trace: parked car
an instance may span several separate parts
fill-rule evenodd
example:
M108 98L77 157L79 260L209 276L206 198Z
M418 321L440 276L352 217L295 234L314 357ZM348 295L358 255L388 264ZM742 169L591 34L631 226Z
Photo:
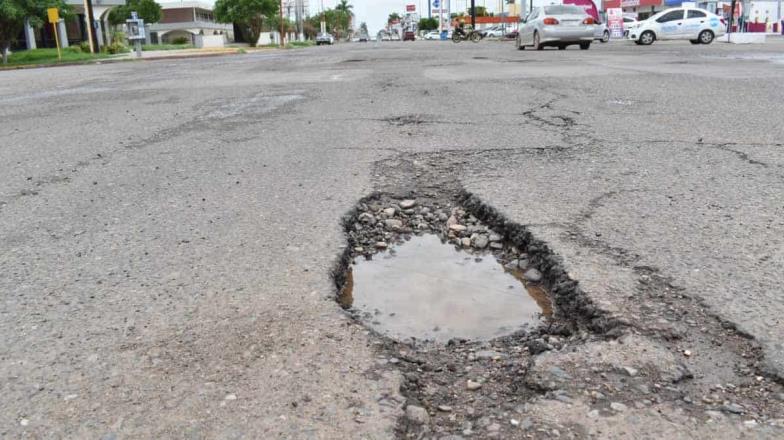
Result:
M519 35L519 31L517 30L513 30L509 32L505 35L506 40L507 39L516 39L518 36Z
M369 41L369 37L367 33L360 33L359 37L358 38L358 42L367 42Z
M599 42L605 43L609 41L610 37L610 32L607 23L596 22L595 26L594 35L594 40L601 41Z
M504 31L503 27L499 26L494 26L487 29L480 31L480 35L484 37L496 38L500 38L504 36Z
M570 45L579 45L580 49L585 50L589 49L594 38L595 28L595 19L586 13L583 8L572 5L552 5L534 8L522 21L516 41L516 47L521 50L527 46L531 46L540 51L546 46L553 46L563 49Z
M415 41L416 39L416 33L413 31L404 31L403 34L403 41Z
M316 45L320 45L325 44L330 45L334 44L334 38L331 34L327 33L318 33L315 40L316 41Z
M639 23L639 21L635 18L627 16L623 16L622 18L623 22L623 33L624 37L627 37L628 35L629 30L637 27Z
M723 18L704 9L680 7L666 10L652 16L646 20L639 22L637 26L629 30L628 38L639 45L649 45L658 40L688 40L693 44L710 44L715 38L725 33L726 24Z
M440 33L437 31L430 31L424 35L424 39L427 40L440 40Z

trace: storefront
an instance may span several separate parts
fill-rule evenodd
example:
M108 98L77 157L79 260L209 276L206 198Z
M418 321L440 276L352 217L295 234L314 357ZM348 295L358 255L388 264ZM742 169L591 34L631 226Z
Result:
M605 0L603 3L603 10L607 10L609 8L622 8L624 15L633 16L639 20L647 19L647 18L656 13L671 7L664 5L664 0Z

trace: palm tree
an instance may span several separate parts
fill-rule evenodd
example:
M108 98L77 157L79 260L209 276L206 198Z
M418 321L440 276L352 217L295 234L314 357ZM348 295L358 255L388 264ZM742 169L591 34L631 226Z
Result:
M352 29L352 19L354 15L351 9L353 9L353 5L349 4L348 0L340 0L340 2L335 6L335 10L346 18L346 30Z
M335 6L335 10L342 12L350 16L353 16L353 12L350 10L353 9L353 5L349 4L348 0L340 0L340 2Z

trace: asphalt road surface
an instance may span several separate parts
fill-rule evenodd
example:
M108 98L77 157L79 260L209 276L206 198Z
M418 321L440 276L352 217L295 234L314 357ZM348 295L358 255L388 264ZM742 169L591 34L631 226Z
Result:
M784 42L776 39L763 46L656 44L645 48L619 41L582 50L515 51L512 42L452 43L430 42L350 44L196 59L149 61L0 72L0 438L393 438L404 400L398 391L401 375L392 368L380 369L374 336L342 314L328 273L345 243L339 219L384 176L374 174L380 159L438 156L461 162L461 185L547 241L594 301L634 326L645 327L647 316L630 311L635 299L629 295L644 272L657 274L683 293L703 300L707 310L751 336L763 349L758 368L744 373L767 383L784 378L784 270ZM751 438L770 434L729 413L727 420ZM686 320L672 325L684 332L699 332L703 323ZM689 351L697 378L711 367ZM621 417L605 434L625 437L616 428L637 423ZM683 438L704 436L693 425ZM710 436L739 435L726 429Z

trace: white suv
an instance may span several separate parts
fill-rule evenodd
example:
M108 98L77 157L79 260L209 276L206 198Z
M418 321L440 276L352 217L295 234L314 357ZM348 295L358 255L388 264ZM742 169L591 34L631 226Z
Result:
M674 8L666 10L654 15L646 20L639 22L637 26L629 29L628 38L641 45L649 45L658 40L688 40L693 44L710 44L716 37L724 34L726 25L724 19L703 9L693 8Z

